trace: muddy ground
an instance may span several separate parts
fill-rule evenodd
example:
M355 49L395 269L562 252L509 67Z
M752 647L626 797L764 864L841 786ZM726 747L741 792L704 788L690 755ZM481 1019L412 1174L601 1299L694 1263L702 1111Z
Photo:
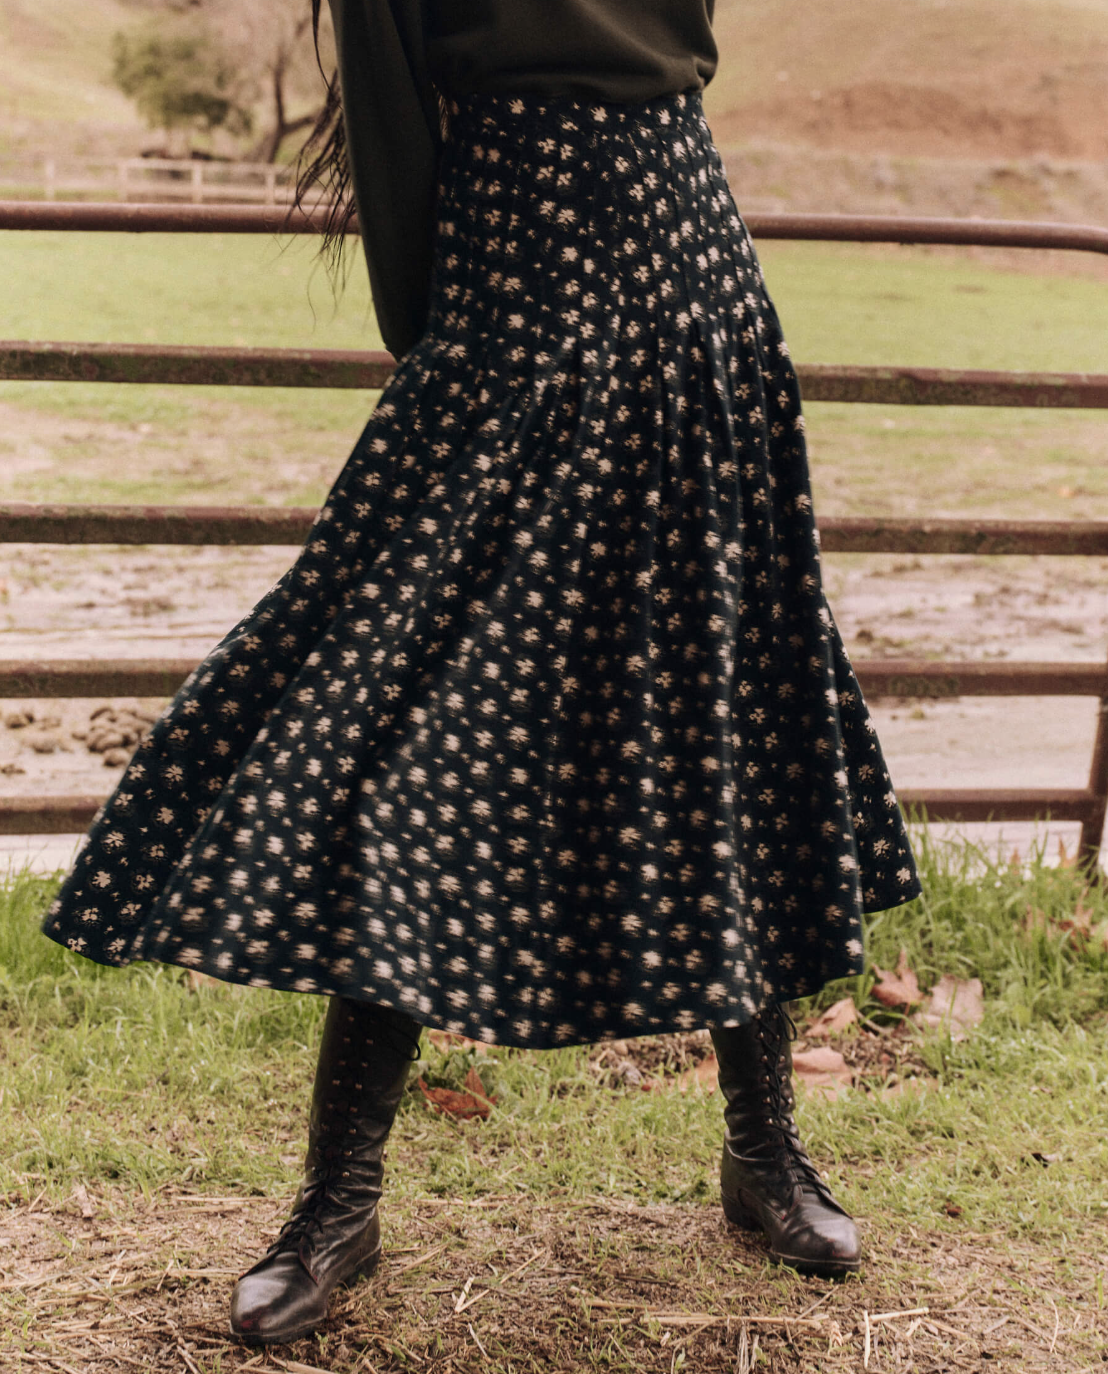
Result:
M830 556L825 558L829 598L853 659L905 657L1035 660L1101 661L1108 641L1108 559ZM6 658L177 657L199 659L286 569L296 553L290 548L123 549L7 546L0 555L0 618ZM896 786L1084 786L1096 722L1096 702L1089 698L968 698L945 701L875 700L873 710ZM30 796L52 793L106 795L119 777L144 721L164 704L163 700L11 700L0 703L0 785L5 795ZM69 861L76 837L8 837L0 840L0 857L31 858L46 868ZM1002 842L1026 846L1033 832L1029 826L1005 825ZM1072 849L1077 828L1058 825L1048 831L1052 850L1060 837ZM997 827L969 827L968 834L996 841Z

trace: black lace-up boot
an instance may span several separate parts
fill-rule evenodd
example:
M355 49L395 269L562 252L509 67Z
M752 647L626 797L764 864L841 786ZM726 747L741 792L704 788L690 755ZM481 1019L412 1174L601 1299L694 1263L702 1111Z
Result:
M766 1232L773 1257L803 1273L835 1278L860 1269L860 1245L854 1221L835 1201L801 1144L793 1114L795 1108L790 1040L795 1037L795 1027L783 1006L772 1004L746 1026L709 1028L719 1065L718 1080L725 1099L725 1137L721 1173L721 1197L725 1217L742 1228Z
M421 1026L401 1012L336 996L331 998L324 1026L312 1102L305 1172L288 1220L264 1257L240 1278L232 1295L230 1329L249 1344L290 1342L310 1333L325 1317L330 1294L340 1283L373 1273L382 1254L377 1206L383 1177L384 1146L399 1106L413 1059L418 1057Z

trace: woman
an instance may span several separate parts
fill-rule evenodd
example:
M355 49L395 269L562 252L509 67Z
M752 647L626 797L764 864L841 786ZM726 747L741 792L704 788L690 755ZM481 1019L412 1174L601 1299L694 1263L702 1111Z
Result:
M836 1276L859 1267L858 1234L806 1156L793 1121L787 1001L863 968L861 915L917 896L916 871L876 736L822 592L798 389L781 331L703 116L700 92L716 68L710 0L333 0L343 116L321 158L353 186L382 336L399 363L294 566L195 671L136 753L43 926L49 936L104 964L151 958L232 981L330 996L313 1097L305 1177L281 1236L234 1289L231 1328L251 1343L294 1340L322 1321L333 1286L377 1265L383 1149L425 1024L500 1044L538 1048L709 1026L726 1108L720 1195L731 1221L767 1232L773 1256L807 1272Z

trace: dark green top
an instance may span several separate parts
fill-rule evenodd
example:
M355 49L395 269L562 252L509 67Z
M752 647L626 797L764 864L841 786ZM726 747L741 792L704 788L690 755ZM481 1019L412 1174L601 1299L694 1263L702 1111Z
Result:
M399 359L420 339L427 319L439 153L442 145L438 97L523 90L615 101L641 101L707 85L716 70L717 52L711 28L715 0L330 0L336 35L348 154L376 313L386 347Z

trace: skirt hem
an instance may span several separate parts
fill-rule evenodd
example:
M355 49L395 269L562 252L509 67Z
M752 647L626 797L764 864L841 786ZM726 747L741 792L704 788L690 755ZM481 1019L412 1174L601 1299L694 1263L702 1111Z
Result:
M739 1004L728 1010L712 1007L714 1020L687 1009L675 1008L664 1019L667 1024L650 1026L630 1022L604 1027L593 1033L560 1040L541 1035L524 1038L504 1038L504 1031L480 1025L471 1019L450 1017L434 1010L423 1012L381 994L367 995L365 989L350 985L320 986L310 989L295 986L296 974L280 980L246 976L231 977L211 959L194 964L136 955L119 960L82 954L78 951L68 950L103 966L121 969L140 962L183 968L226 984L319 996L342 996L398 1011L413 1017L422 1027L463 1035L490 1045L529 1049L548 1049L693 1030L711 1026L747 1024L760 1009ZM865 956L844 957L841 968L829 968L819 985L809 987L801 981L780 983L772 1001L789 1002L816 994L827 983L864 973ZM923 894L921 888L906 894L902 891L872 898L862 907L868 914L901 906ZM64 939L43 928L42 934L69 950Z

